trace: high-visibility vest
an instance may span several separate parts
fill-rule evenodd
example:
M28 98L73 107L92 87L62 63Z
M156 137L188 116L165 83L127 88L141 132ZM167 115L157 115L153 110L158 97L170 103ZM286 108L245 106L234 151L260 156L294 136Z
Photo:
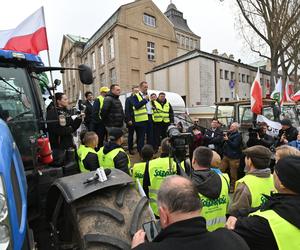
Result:
M247 174L247 175L240 179L236 182L236 188L240 183L244 183L248 188L250 192L251 196L251 206L252 208L257 207L264 203L265 199L263 195L263 194L268 195L270 195L271 191L275 190L274 184L273 177L270 173L270 176L266 178L258 177L254 175L250 174Z
M170 123L170 117L169 113L170 109L170 103L168 101L162 106L159 102L155 101L154 100L155 106L157 108L153 109L153 121L155 122L159 122Z
M300 249L300 229L295 226L286 220L284 219L273 210L268 210L264 211L257 211L253 213L252 213L248 216L259 216L264 218L268 220L269 224L274 236L279 250L289 250Z
M176 164L171 158L170 162L169 157L162 157L164 158L159 158L149 161L149 174L150 182L149 191L150 205L153 211L156 216L159 216L157 202L157 194L163 180L168 176L176 174ZM170 170L169 163L171 162L171 172Z
M100 104L99 109L99 113L98 114L101 119L101 112L104 102L104 97L101 95L97 97L99 101L99 106Z
M143 180L146 166L146 162L141 162L139 163L135 163L133 166L132 173L132 177L134 180L136 184L136 188L138 189L138 186L137 181L138 179L140 183L143 188Z
M100 166L104 168L109 168L111 169L115 167L114 163L114 159L120 151L125 153L125 152L123 148L116 148L112 150L106 154L104 154L103 149L104 151L104 147L101 147L99 151L98 152L98 158ZM130 167L130 160L127 154L126 155L128 158L128 170Z
M85 148L85 145L81 144L80 144L77 150L78 162L78 164L80 164L80 160L82 156L82 154Z
M148 121L148 115L146 107L146 105L143 105L143 106L138 109L136 109L133 105L134 116L135 122L139 122ZM139 93L137 94L135 95L140 103L143 99Z
M201 216L205 218L206 220L206 226L208 231L213 231L219 228L225 227L226 219L226 215L229 202L229 178L227 174L219 174L220 179L221 177L222 186L220 194L218 198L216 199L211 199L199 193L199 195L202 205Z
M97 152L92 148L83 146L85 147L83 149L82 147L81 156L79 162L79 167L81 172L90 172L90 170L86 169L83 162L86 157L88 154L89 153L93 153L97 155Z

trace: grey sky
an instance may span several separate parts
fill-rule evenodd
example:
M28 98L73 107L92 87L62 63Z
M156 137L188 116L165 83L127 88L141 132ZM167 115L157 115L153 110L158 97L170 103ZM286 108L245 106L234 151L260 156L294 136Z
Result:
M84 37L90 37L110 16L120 5L130 2L130 0L32 0L23 1L19 0L10 0L1 3L2 11L0 19L0 30L10 29L16 27L19 23L36 10L42 5L44 6L49 45L50 46L51 62L54 67L60 65L58 61L63 34L69 34L80 35ZM241 58L243 62L248 63L254 61L257 56L251 52L243 43L234 26L235 19L234 0L226 0L222 2L218 0L172 0L178 9L184 13L190 27L197 35L201 36L201 49L210 53L213 49L217 48L220 53L234 54L235 59ZM154 0L155 4L164 12L171 0ZM40 52L45 63L47 63L46 52Z

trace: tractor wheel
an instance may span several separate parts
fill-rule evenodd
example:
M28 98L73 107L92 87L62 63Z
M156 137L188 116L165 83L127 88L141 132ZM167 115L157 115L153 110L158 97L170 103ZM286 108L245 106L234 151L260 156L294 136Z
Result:
M100 190L78 200L71 204L73 227L80 242L78 242L79 248L84 249L130 249L132 238L136 231L140 229L143 223L151 220L150 213L148 206L148 199L145 197L141 197L132 184L127 184L127 185L112 187Z

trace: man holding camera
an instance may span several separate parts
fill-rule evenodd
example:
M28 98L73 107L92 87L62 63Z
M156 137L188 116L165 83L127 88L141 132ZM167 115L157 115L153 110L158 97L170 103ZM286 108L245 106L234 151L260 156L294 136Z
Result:
M249 131L249 139L247 142L247 147L251 147L253 146L260 145L270 149L273 145L274 145L275 141L273 137L267 134L268 126L265 122L258 124L259 127L257 128L250 128Z
M238 169L240 164L240 160L242 157L242 137L238 130L239 130L239 125L237 122L233 122L230 126L229 131L224 133L223 140L224 138L223 153L224 156L222 160L221 170L224 174L229 167L230 173L230 180L231 178L230 186L230 190L231 194L234 191L235 183L237 179Z
M278 140L276 143L276 147L286 144L287 144L292 141L297 139L298 131L295 127L292 126L292 124L291 120L287 119L284 119L280 122L282 126L282 129L279 131Z

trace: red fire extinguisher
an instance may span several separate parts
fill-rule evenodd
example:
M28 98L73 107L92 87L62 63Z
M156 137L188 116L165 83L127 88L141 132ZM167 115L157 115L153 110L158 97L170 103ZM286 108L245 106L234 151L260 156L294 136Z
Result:
M53 162L53 157L51 147L49 140L49 138L45 137L40 137L42 138L38 138L37 141L39 147L38 156L41 163L46 164L51 164L49 163Z

